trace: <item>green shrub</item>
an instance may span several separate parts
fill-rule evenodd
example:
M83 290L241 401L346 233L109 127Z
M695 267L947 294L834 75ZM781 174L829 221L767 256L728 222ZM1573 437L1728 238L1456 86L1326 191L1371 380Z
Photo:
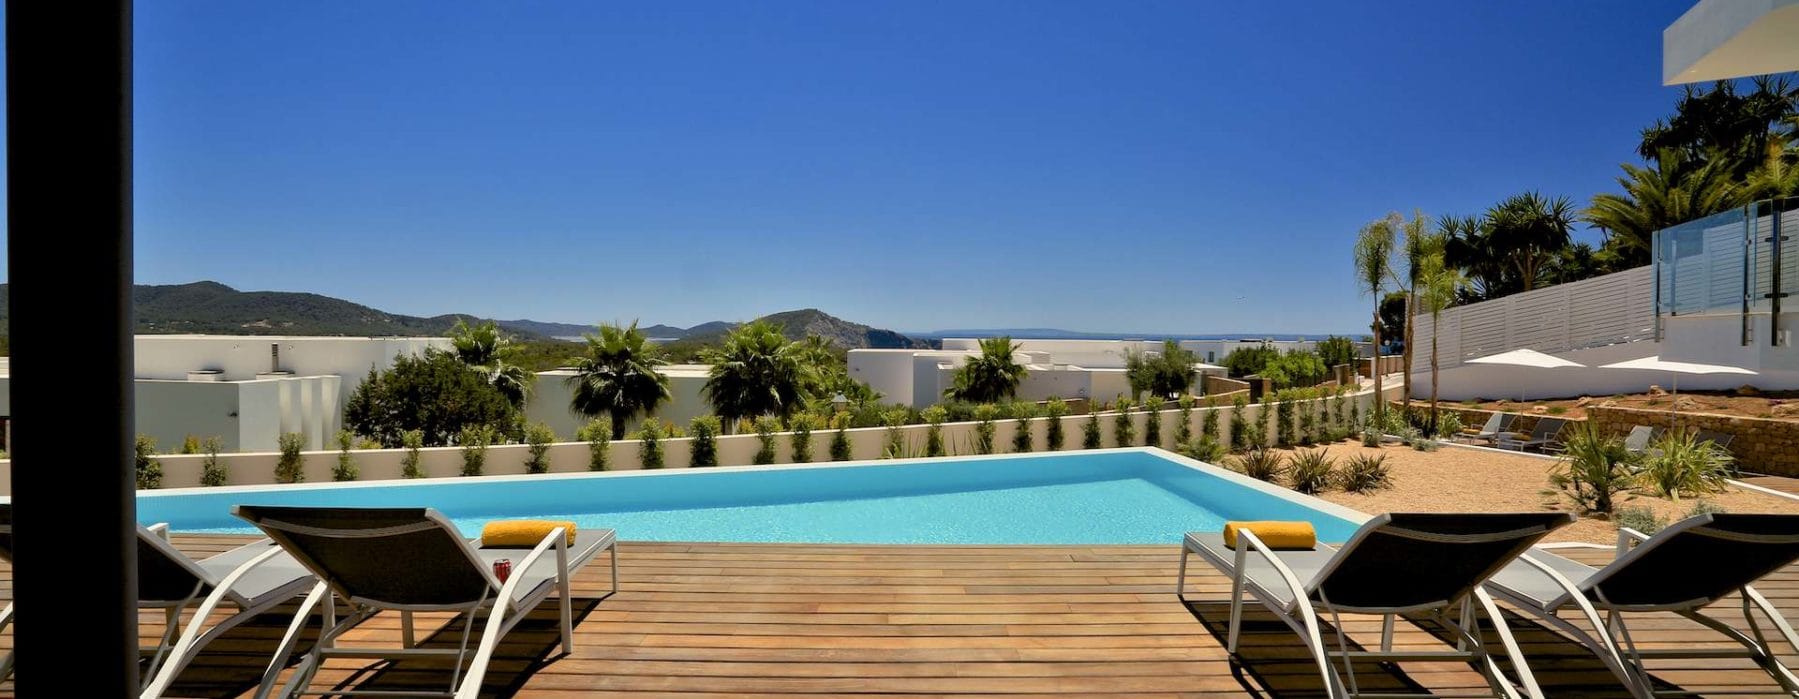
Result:
M1088 416L1083 424L1082 449L1097 449L1101 447L1102 432L1097 410L1090 400Z
M1296 451L1292 459L1288 472L1292 488L1300 493L1313 494L1320 493L1327 489L1335 479L1335 460L1329 457L1327 449L1322 448Z
M204 455L202 462L202 473L201 482L203 486L223 486L228 484L228 474L226 468L220 463L219 453L222 448L222 438L215 436L205 438L202 447Z
M1647 487L1656 495L1678 501L1684 495L1696 496L1723 491L1733 474L1733 460L1731 456L1711 442L1697 440L1693 434L1682 430L1669 430L1659 438L1645 456L1642 463L1642 476Z
M1114 418L1114 447L1125 447L1134 446L1135 436L1135 426L1132 417L1133 404L1128 398L1120 396L1117 401L1116 412Z
M1306 446L1310 446L1315 442L1318 425L1317 414L1318 402L1309 395L1299 400L1295 407L1296 421L1294 443Z
M994 453L994 442L996 427L994 420L998 414L997 408L991 404L982 404L976 407L974 414L975 422L975 453L984 455Z
M1715 514L1729 512L1726 508L1711 501L1702 498L1695 501L1693 505L1685 515L1688 518L1706 514Z
M1638 482L1636 467L1639 457L1628 450L1619 438L1606 435L1589 422L1582 422L1570 427L1565 450L1549 473L1548 479L1550 488L1544 493L1564 498L1578 513L1608 516L1613 513L1620 497L1634 490Z
M1355 364L1359 359L1359 351L1350 338L1331 335L1315 344L1315 351L1321 362L1330 367L1346 364Z
M947 410L940 406L935 405L923 410L922 415L927 424L925 454L929 457L945 456L946 452L942 432L942 426L947 416Z
M351 431L340 429L336 435L336 441L339 448L336 463L333 468L333 481L355 481L359 476L359 468L351 451L355 442L355 436Z
M1267 482L1275 482L1287 469L1286 460L1281 453L1265 448L1256 448L1247 451L1240 456L1228 459L1228 466L1250 477Z
M546 473L549 469L548 451L556 439L555 433L548 425L541 423L530 423L525 426L523 433L527 447L527 458L524 465L527 473L536 474Z
M420 449L423 444L423 433L419 430L407 430L401 434L401 442L407 453L402 457L402 477L410 479L425 477L420 466L421 458Z
M1344 398L1345 388L1340 386L1332 391L1329 403L1330 422L1333 429L1346 430L1351 426L1347 421L1344 411Z
M1257 442L1252 442L1248 439L1247 428L1248 423L1244 414L1248 406L1248 400L1245 394L1240 393L1233 398L1229 416L1230 442L1232 451L1241 451L1249 448Z
M609 421L595 418L591 420L577 431L577 438L588 443L589 451L589 471L605 471L609 469L609 445L612 433Z
M1239 377L1262 373L1267 365L1280 356L1280 351L1267 344L1240 347L1233 350L1224 357L1220 365L1227 367L1230 376Z
M666 437L666 431L661 420L652 417L644 421L641 427L633 436L639 443L639 454L641 468L647 470L656 470L664 468L665 464L664 448L661 442Z
M1202 435L1182 446L1182 453L1190 458L1210 464L1218 464L1222 459L1225 453L1225 448L1215 439L1209 436Z
M1353 396L1346 399L1349 404L1350 419L1348 424L1352 430L1360 430L1364 427L1360 411L1360 401Z
M1188 394L1182 394L1177 401L1179 423L1175 426L1174 441L1177 448L1191 441L1193 437L1192 420L1192 413L1196 403L1194 397Z
M163 473L160 462L155 456L156 443L153 437L140 434L136 438L134 444L135 479L137 489L156 489L162 487Z
M767 465L774 464L778 459L776 433L781 427L779 419L771 415L764 415L756 418L753 424L758 441L759 447L753 458L753 465Z
M1027 453L1032 451L1034 438L1032 424L1036 412L1035 405L1028 403L1019 403L1014 406L1015 428L1012 441L1012 452L1017 453Z
M1345 461L1339 477L1344 490L1355 493L1366 493L1391 487L1390 470L1385 461L1386 455L1382 453L1374 454L1360 453L1349 456Z
M1219 412L1217 398L1207 396L1204 405L1206 411L1201 420L1201 436L1211 438L1215 441L1219 440Z
M812 459L812 434L815 423L815 417L807 413L801 413L794 416L790 421L790 446L792 454L792 463L810 463Z
M837 425L829 450L832 461L849 461L852 456L852 445L847 432L848 423L841 415L833 420Z
M183 455L192 455L201 453L202 446L200 438L192 434L187 434L184 438L179 453Z
M1453 438L1459 434L1463 428L1460 412L1455 411L1439 411L1436 428L1436 436L1445 439Z
M910 412L907 408L900 407L884 411L882 415L882 422L884 426L882 458L905 458L913 455L908 453L903 427L909 422Z
M1294 392L1284 390L1276 392L1274 405L1275 417L1274 442L1282 446L1290 445L1297 442L1294 416L1295 408Z
M692 437L690 444L690 466L696 468L714 467L718 465L718 436L722 429L722 421L716 415L704 415L693 418L690 422L689 431Z
M304 444L302 435L298 433L283 433L278 436L278 447L280 454L275 470L276 482L281 483L302 483L305 479L301 450Z
M1058 397L1051 397L1045 406L1046 422L1046 447L1048 451L1059 451L1063 449L1065 440L1062 418L1068 412L1067 403Z
M1382 437L1379 432L1373 429L1364 429L1360 434L1360 439L1363 447L1378 448L1382 445Z
M1647 535L1652 535L1664 528L1667 523L1665 519L1657 515L1648 506L1630 506L1617 509L1613 517L1614 524L1620 529L1629 528Z
M1293 349L1281 354L1267 363L1258 374L1274 383L1275 388L1279 389L1314 386L1323 380L1329 371L1316 354L1306 350Z
M1144 446L1161 447L1161 423L1162 417L1161 412L1167 400L1158 395L1150 395L1143 402L1145 413Z
M487 449L494 437L493 431L487 425L466 425L457 433L463 464L461 474L464 478L483 475Z
M1269 446L1266 437L1265 430L1260 420L1246 424L1242 432L1246 450L1262 448Z

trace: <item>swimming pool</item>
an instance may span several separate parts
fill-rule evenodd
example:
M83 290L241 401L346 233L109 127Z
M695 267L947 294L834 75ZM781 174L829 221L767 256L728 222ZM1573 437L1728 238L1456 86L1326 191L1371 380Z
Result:
M579 526L614 528L624 540L900 544L1173 544L1187 531L1217 529L1228 519L1302 519L1313 523L1324 541L1344 541L1366 515L1222 469L1155 450L1139 448L1060 453L855 462L836 464L485 477L429 480L204 488L141 492L137 499L140 522L168 522L175 531L254 533L228 513L235 504L338 506L428 506L441 510L472 536L488 520L525 517L575 520Z

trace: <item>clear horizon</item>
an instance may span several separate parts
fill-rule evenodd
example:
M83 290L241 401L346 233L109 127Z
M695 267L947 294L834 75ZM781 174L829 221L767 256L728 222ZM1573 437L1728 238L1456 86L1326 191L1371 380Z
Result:
M307 291L414 316L454 313L584 324L632 319L682 326L805 307L899 331L1036 327L1135 335L1236 327L1274 335L1364 327L1372 304L1353 284L1348 248L1357 227L1390 211L1472 215L1506 195L1533 189L1583 205L1632 162L1639 129L1671 113L1680 89L1660 86L1660 33L1691 0L1507 4L1234 5L1041 3L627 7L572 5L443 6L431 3L268 5L143 5L136 12L135 162L138 283L163 284L213 279L243 290Z

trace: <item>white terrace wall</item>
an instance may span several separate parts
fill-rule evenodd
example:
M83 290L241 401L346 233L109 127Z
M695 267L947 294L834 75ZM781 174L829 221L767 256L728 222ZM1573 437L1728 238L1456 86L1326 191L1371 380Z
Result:
M1654 280L1652 268L1647 266L1448 309L1440 314L1441 337L1437 339L1440 368L1458 367L1466 360L1522 348L1553 354L1654 338ZM1426 356L1438 327L1429 314L1413 316L1415 357Z
M231 485L272 484L278 452L219 454ZM359 481L400 479L405 449L351 451L359 470ZM163 488L199 487L203 455L166 455L157 457L163 470ZM420 449L420 468L428 478L460 476L464 459L459 447L437 447ZM483 475L525 474L527 446L510 444L488 447ZM551 444L547 453L550 472L577 472L589 470L589 445L581 441ZM719 436L719 465L751 465L760 446L757 435ZM882 458L887 427L848 429L854 460L869 460ZM943 424L944 447L953 455L975 454L975 422ZM302 452L306 482L329 482L339 453L335 451ZM640 470L640 441L626 440L608 444L609 470ZM666 469L690 467L691 438L662 440ZM1065 438L1063 451L1080 451L1087 414L1063 416ZM928 425L910 425L901 428L907 454L923 455ZM996 421L995 453L1010 453L1017 422L1009 419ZM828 462L832 430L817 430L811 436L813 462ZM1179 418L1179 409L1162 410L1162 444L1152 446L1171 447ZM1101 445L1115 447L1115 412L1100 413ZM1032 451L1047 450L1046 419L1032 419ZM1368 412L1373 392L1367 389L1343 397L1346 415L1352 401L1363 415ZM776 434L777 463L793 463L790 433ZM1230 404L1218 405L1220 440L1229 443ZM10 495L12 461L0 461L0 494ZM1148 414L1140 411L1132 414L1137 444L1141 445ZM1245 409L1244 420L1268 420L1264 405L1252 404ZM1193 434L1199 434L1207 407L1195 407L1192 416ZM1388 399L1398 399L1397 386L1386 391ZM46 462L44 468L59 468L57 464Z

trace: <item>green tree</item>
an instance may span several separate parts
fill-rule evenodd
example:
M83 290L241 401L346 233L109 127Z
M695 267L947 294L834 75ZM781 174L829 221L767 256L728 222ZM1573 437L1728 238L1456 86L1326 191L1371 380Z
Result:
M550 427L542 423L532 423L526 427L524 433L527 446L528 457L525 463L526 472L534 474L546 473L549 469L548 451L555 440L556 435Z
M1404 318L1408 321L1418 307L1416 291L1422 260L1440 250L1442 243L1431 222L1422 212L1416 210L1410 219L1399 218L1395 213L1395 227L1401 234L1399 245L1399 256L1403 269L1395 271L1394 282L1405 295ZM1414 361L1413 337L1414 329L1412 323L1406 322L1400 335L1403 339L1402 372L1409 382Z
M1114 416L1114 447L1125 447L1134 446L1135 434L1135 428L1134 421L1131 416L1133 405L1129 398L1120 395L1116 402L1116 412Z
M162 486L163 473L160 462L156 457L156 440L150 436L138 434L134 442L135 481L137 489L157 489Z
M447 446L466 426L485 425L504 435L514 429L516 410L504 395L484 378L468 370L453 354L429 348L422 356L400 356L387 371L371 373L354 391L345 409L345 422L356 434L371 438L389 448L402 446L402 434L410 430L420 431L427 446Z
M1359 351L1353 341L1349 338L1331 335L1315 344L1314 351L1328 368L1346 364L1354 365L1359 358Z
M1667 149L1657 153L1647 166L1621 164L1624 174L1616 179L1624 193L1603 193L1595 195L1583 215L1584 220L1604 231L1606 251L1617 259L1620 266L1639 266L1651 262L1653 235L1656 231L1727 210L1743 204L1749 191L1732 178L1730 164L1722 160L1708 162L1697 159L1680 149Z
M1161 432L1161 412L1167 401L1159 395L1152 394L1143 401L1145 412L1144 446L1162 447Z
M922 416L927 425L925 455L929 457L937 457L946 455L945 445L942 434L942 427L947 417L947 411L941 405L934 405L922 411Z
M717 438L721 430L720 421L716 416L706 415L693 418L690 422L689 431L692 437L690 444L690 466L696 468L712 467L718 465Z
M1676 105L1676 113L1666 120L1659 120L1643 131L1637 154L1645 160L1658 157L1663 151L1674 150L1696 161L1717 162L1724 165L1733 179L1742 180L1759 166L1771 143L1777 142L1782 130L1799 112L1799 91L1785 75L1756 77L1749 82L1750 91L1741 91L1742 83L1718 80L1709 86L1687 85Z
M727 335L721 347L702 352L702 358L712 366L704 391L715 412L729 425L740 419L771 415L786 418L802 408L808 386L815 385L815 370L806 357L814 352L808 345L789 342L774 324L757 321L738 326Z
M1569 245L1571 231L1577 216L1570 201L1564 197L1549 199L1536 192L1526 192L1507 198L1488 210L1482 220L1482 225L1487 229L1486 238L1515 275L1520 285L1519 291L1531 291L1545 281L1543 272L1553 261L1558 252Z
M778 457L775 433L780 430L781 425L778 419L771 415L760 415L754 421L754 428L759 444L759 448L753 458L753 463L757 465L765 465L774 464Z
M656 470L664 468L665 462L664 448L661 442L667 435L665 427L660 419L652 418L644 421L633 437L639 441L639 455L641 468L647 470Z
M633 323L624 328L609 324L598 325L597 333L585 335L585 353L575 361L575 374L566 379L572 390L571 408L574 412L590 418L605 415L610 417L612 440L624 439L627 421L640 414L653 415L662 402L669 399L668 378L656 369L666 363L659 351Z
M1017 388L1027 373L1027 369L1015 361L1014 356L1021 346L1005 336L982 339L979 343L981 354L971 357L956 371L952 387L945 390L944 395L950 399L977 403L990 403L1015 397Z
M493 441L493 431L484 425L471 425L466 427L459 433L457 441L460 447L463 464L461 475L467 477L483 475L487 449Z
M512 339L501 332L496 323L488 321L472 326L460 317L449 333L454 353L465 365L479 373L501 393L515 409L523 409L535 381L535 374L511 360L515 355Z
M1097 404L1089 399L1087 418L1083 424L1082 449L1099 449L1102 444L1102 433Z
M1381 219L1364 226L1359 233L1353 256L1357 278L1364 291L1376 301L1373 316L1373 345L1375 349L1375 364L1378 368L1381 347L1380 316L1380 302L1385 284L1390 275L1390 260L1393 254L1395 232L1390 219ZM1382 394L1382 372L1377 369L1372 371L1374 392L1378 399ZM1233 423L1232 443L1237 443L1237 431ZM1376 411L1381 402L1376 400Z
M1261 376L1271 381L1277 389L1312 386L1322 381L1328 373L1328 369L1315 353L1304 350L1294 349L1281 354L1266 365L1261 372Z
M333 469L333 481L352 481L357 480L359 473L359 468L351 451L354 446L355 436L350 430L340 429L334 437L339 449L336 463Z
M1156 353L1149 353L1126 350L1126 377L1134 396L1140 396L1146 393L1166 398L1185 394L1190 391L1196 376L1193 366L1199 361L1196 354L1183 348L1175 340L1165 340L1160 351Z
M1266 342L1256 344L1239 346L1228 353L1222 361L1231 376L1238 377L1260 374L1268 363L1279 356L1280 351Z
M589 471L604 471L609 470L609 444L612 436L611 427L607 422L597 419L592 419L577 431L577 439L588 443L590 456L589 463Z
M1012 447L1013 453L1027 453L1033 451L1034 434L1032 424L1038 412L1036 406L1031 403L1014 403L1012 412L1015 422L1015 429L1013 434Z
M278 437L278 449L280 453L275 470L276 483L299 483L305 481L304 462L301 451L304 446L303 436L298 433L280 433Z
M421 478L425 476L420 466L421 458L420 450L423 445L423 433L418 430L408 430L402 434L402 446L407 450L402 459L402 477L409 479Z
M1431 378L1429 434L1436 434L1439 414L1438 389L1440 363L1438 338L1440 334L1434 330L1440 326L1441 312L1451 305L1465 283L1460 274L1445 263L1440 254L1423 260L1424 271L1421 277L1419 298L1423 309L1431 315L1433 328L1430 350L1430 362Z
M984 455L994 453L994 441L996 428L995 421L999 411L993 404L983 403L975 408L974 414L975 420L975 453Z
M216 436L205 438L202 445L204 455L202 466L202 486L223 486L228 484L228 472L219 460L219 454L223 445L222 439Z
M800 413L791 418L789 426L790 432L790 443L792 454L792 463L800 464L812 462L812 433L816 424L815 416L805 413Z
M1182 394L1177 401L1179 423L1177 424L1174 437L1174 443L1177 450L1190 442L1192 438L1192 413L1197 401L1192 395Z
M1065 437L1062 419L1068 412L1067 402L1058 397L1050 397L1045 406L1046 424L1046 447L1048 451L1059 451L1063 449L1065 442Z
M840 415L832 420L837 424L829 448L831 460L835 462L848 461L852 459L852 444L847 433L848 423L847 416Z

